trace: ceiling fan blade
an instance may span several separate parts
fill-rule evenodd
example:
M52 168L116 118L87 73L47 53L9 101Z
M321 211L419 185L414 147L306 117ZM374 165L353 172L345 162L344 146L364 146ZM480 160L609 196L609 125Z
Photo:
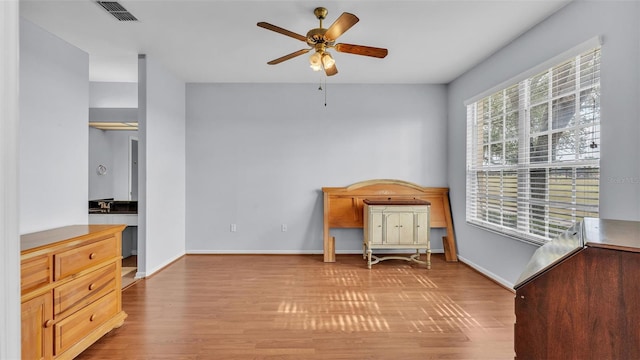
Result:
M299 40L305 42L308 40L305 36L298 34L277 26L264 22L259 22L258 21L257 26L276 32L285 35Z
M350 13L344 12L340 16L327 30L323 37L329 41L333 41L335 40L359 21L359 18L354 15Z
M311 50L312 49L303 49L297 51L281 57L268 62L269 65L275 65L298 56L305 54Z
M334 46L335 50L339 52L354 54L379 58L383 58L387 56L388 50L383 48L379 48L359 45L356 45L340 43Z
M337 74L338 72L336 65L334 64L332 67L324 69L327 76L332 76Z

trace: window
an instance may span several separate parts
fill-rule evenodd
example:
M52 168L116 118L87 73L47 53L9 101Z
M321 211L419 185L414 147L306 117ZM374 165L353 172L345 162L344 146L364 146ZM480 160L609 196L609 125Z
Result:
M600 108L600 48L595 48L522 80L509 85L467 105L467 201L466 222L494 231L539 244L553 238L584 217L598 217L599 210Z

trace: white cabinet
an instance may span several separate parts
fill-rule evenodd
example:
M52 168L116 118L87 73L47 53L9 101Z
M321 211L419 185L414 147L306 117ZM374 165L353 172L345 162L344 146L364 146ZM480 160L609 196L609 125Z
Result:
M89 214L89 224L123 224L127 225L122 234L122 257L128 257L137 253L137 236L138 214L107 213L98 213L96 214Z
M429 238L430 228L430 202L422 200L372 200L366 199L364 203L364 230L363 257L367 259L368 267L383 260L394 259L401 259L425 264L430 269L430 242ZM372 249L415 249L416 253L410 256L390 256L380 257L372 254ZM424 250L426 254L426 261L420 260L420 250Z
M128 226L138 226L138 214L130 214L108 213L100 213L98 214L89 214L89 224L125 224Z

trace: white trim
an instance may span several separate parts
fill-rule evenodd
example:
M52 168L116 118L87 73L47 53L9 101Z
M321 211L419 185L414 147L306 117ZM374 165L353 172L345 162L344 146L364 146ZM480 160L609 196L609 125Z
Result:
M163 269L168 266L173 262L179 259L185 255L184 253L176 256L172 258L157 266L149 271L141 272L137 272L135 278L139 278L139 274L143 277L149 276Z
M139 146L139 140L137 136L129 136L129 141L128 146L129 144L128 161L128 200L132 201L132 175L133 175L131 170L132 166L132 147L133 141L137 141Z
M601 36L596 36L553 57L542 63L482 92L464 101L464 105L467 106L477 101L498 91L518 83L523 80L535 75L556 65L570 58L592 49L600 47L603 43Z
M323 254L323 250L187 250L186 255L206 254L217 255L223 254L234 255L314 255ZM336 250L336 254L362 254L362 248L357 250ZM444 249L436 249L431 251L433 253L444 253ZM403 251L400 253L407 253L407 251ZM397 251L388 251L392 253Z
M135 278L144 278L146 273L147 254L146 253L147 246L146 245L147 208L146 203L146 157L147 101L147 82L146 55L138 54L138 208L137 249L136 253L138 257L137 262L138 272Z
M317 254L321 254L324 252L321 250L307 250L303 251L297 250L187 250L186 253L187 255L194 254L192 255L201 254L224 255L291 255L298 255ZM361 249L359 253L362 253Z
M485 276L498 283L509 290L515 293L515 291L513 288L514 284L486 269L459 255L458 256L459 261L469 266L479 272Z
M1 81L0 86L0 359L19 359L21 354L20 289L20 249L19 232L18 163L19 81L19 2L16 0L0 1L0 77Z

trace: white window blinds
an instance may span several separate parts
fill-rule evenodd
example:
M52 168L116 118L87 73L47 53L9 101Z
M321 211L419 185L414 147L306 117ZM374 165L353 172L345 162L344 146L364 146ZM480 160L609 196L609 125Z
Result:
M469 223L535 243L542 243L555 237L576 222L587 216L597 217L599 209L600 107L600 49L596 48L578 55L539 73L506 87L467 105L467 197L466 218Z

